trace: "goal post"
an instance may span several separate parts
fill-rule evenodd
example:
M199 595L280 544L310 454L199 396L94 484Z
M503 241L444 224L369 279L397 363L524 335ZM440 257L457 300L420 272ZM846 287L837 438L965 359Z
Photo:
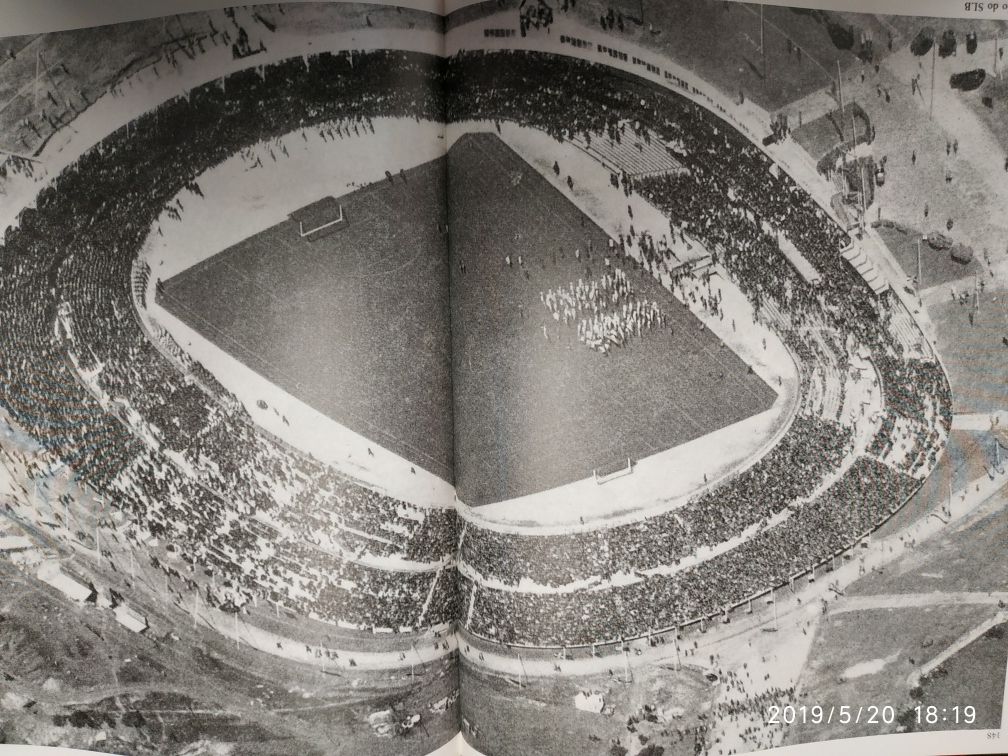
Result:
M628 456L625 461L611 467L599 468L593 469L593 478L596 484L601 485L611 480L632 474L633 470L633 460Z
M343 204L329 195L290 214L290 218L297 223L298 233L302 239L310 239L324 231L337 229L346 225L347 221Z
M338 207L338 213L335 218L319 225L307 225L303 219L298 221L299 229L299 235L303 238L316 234L326 229L334 227L345 223L345 218L342 203Z

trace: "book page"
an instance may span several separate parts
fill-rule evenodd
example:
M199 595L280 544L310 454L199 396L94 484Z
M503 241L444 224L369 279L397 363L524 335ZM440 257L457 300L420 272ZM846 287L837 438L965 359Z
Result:
M458 728L454 499L441 15L438 7L394 7L369 4L271 4L116 19L100 7L50 27L31 25L0 39L0 499L0 743L123 753L449 753Z
M1008 236L1003 215L1008 182L1005 14L999 6L950 4L935 4L928 18L860 9L777 7L731 2L564 2L461 3L448 15L449 165L457 494L460 501L462 732L468 751L486 754L733 754L787 746L788 753L995 752L1003 751L1006 608L1005 423L1008 419Z

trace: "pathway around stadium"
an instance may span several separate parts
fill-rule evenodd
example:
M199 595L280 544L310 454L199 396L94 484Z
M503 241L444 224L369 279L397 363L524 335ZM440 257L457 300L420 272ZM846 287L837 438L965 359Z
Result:
M995 615L985 620L962 635L940 653L910 674L907 680L908 686L913 687L920 684L920 681L926 677L946 661L993 627L1008 620L1008 612L1000 611ZM1004 606L1004 599L1000 600L999 606Z
M954 414L952 425L952 430L963 430L983 432L988 432L1001 425L1008 430L1008 410L1000 410L990 413Z
M936 591L929 593L860 595L848 597L830 611L834 614L866 610L915 608L948 605L965 605L969 604L992 605L1000 605L1008 602L1008 591L990 592L967 591L951 592Z

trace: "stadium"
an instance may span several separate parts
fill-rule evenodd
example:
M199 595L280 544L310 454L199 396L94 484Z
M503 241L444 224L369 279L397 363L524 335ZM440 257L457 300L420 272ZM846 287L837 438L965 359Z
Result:
M686 71L558 33L551 52L495 49L459 52L446 60L404 45L306 53L263 31L267 54L246 60L223 47L218 69L102 135L46 180L26 178L37 194L3 236L0 406L30 453L5 448L16 517L62 547L87 556L87 580L109 595L161 595L166 612L275 656L331 668L402 669L499 649L546 658L624 657L632 640L656 644L751 610L781 587L825 581L910 500L939 464L952 427L952 393L946 371L900 292L880 283L856 230L762 139L768 130Z

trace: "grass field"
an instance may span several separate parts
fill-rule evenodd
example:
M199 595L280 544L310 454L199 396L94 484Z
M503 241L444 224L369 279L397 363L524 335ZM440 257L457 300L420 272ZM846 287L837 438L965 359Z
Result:
M886 568L884 572L867 574L848 589L850 595L894 594L921 594L934 591L952 592L961 591L1002 591L1008 584L1008 561L994 557L1004 551L1004 544L1008 542L1008 515L1003 510L983 514L972 518L952 529L935 536L929 543L926 551L911 552ZM931 501L932 507L947 496L947 487L945 496L938 495ZM999 495L1002 505L1008 493L1008 489L1003 489Z
M937 348L947 368L954 396L954 408L957 413L990 412L1008 408L1008 348L1002 340L1008 335L1008 289L1002 287L995 289L992 280L987 278L989 284L980 298L980 310L971 326L968 318L972 304L962 305L952 301L950 292L939 292L936 303L928 306L929 313L937 328Z
M605 356L579 343L574 328L555 323L540 301L540 292L601 273L608 237L573 204L493 134L465 135L449 153L453 293L452 322L458 491L462 501L475 506L543 490L591 476L593 468L608 468L629 457L638 459L698 437L771 407L775 393L649 275L626 268L638 296L658 302L672 320L672 328L652 331ZM588 250L589 239L596 253L588 260L575 261L574 249ZM523 255L524 271L515 261ZM514 267L504 264L509 253Z
M383 180L340 198L349 225L312 241L301 240L296 222L288 220L253 236L164 282L160 304L214 343L281 388L331 418L444 479L452 480L452 429L447 254L439 225L444 223L445 163L439 159L414 168L390 182Z
M920 242L922 279L921 288L925 289L936 285L945 284L978 273L983 273L982 267L977 257L965 264L953 260L949 251L939 251L932 248L925 242ZM882 225L877 228L878 233L898 262L905 273L909 276L917 276L917 241L921 236L920 230L910 229L905 233L897 228Z
M820 704L825 709L847 705L856 713L860 706L890 706L896 716L915 705L908 679L915 669L936 656L963 634L991 615L990 607L964 606L951 610L946 606L928 607L857 611L831 616L823 623L809 655L809 661L802 673L799 700L809 706ZM830 739L889 734L897 731L897 722L865 721L867 717L859 722L848 722L798 723L786 729L784 744L807 743ZM876 667L862 674L854 673L852 666L873 663Z
M612 739L633 743L629 754L636 754L644 745L646 736L664 748L663 756L694 756L693 728L705 724L699 715L715 695L717 689L698 670L685 667L679 672L662 669L634 670L635 684L627 686L606 673L586 677L528 678L520 691L514 682L485 674L463 659L460 663L460 675L466 694L460 701L462 716L479 727L479 734L464 733L468 743L489 756L527 756L532 753L553 756L576 756L617 753L609 750ZM606 705L614 709L612 715L596 714L575 709L572 698L581 690L602 691ZM680 706L685 709L683 716L668 723L646 721L642 707L645 703L656 704L659 708ZM628 732L627 721L635 716L635 735ZM623 675L622 665L617 662L613 671L616 676Z
M996 672L1005 670L1008 660L1008 623L996 626L951 657L922 682L923 695L919 702L921 706L934 706L946 712L944 719L933 724L925 722L911 727L911 731L934 731L968 729L996 729L1000 726L1005 686L1005 676ZM961 710L968 705L976 709L976 720L970 724L965 721L955 722L952 713L954 706Z
M855 117L851 126L853 106L846 104L843 110L836 108L824 115L804 123L799 127L797 123L792 124L793 130L791 136L817 161L844 140L850 140L853 131L860 138L865 132L864 121Z

